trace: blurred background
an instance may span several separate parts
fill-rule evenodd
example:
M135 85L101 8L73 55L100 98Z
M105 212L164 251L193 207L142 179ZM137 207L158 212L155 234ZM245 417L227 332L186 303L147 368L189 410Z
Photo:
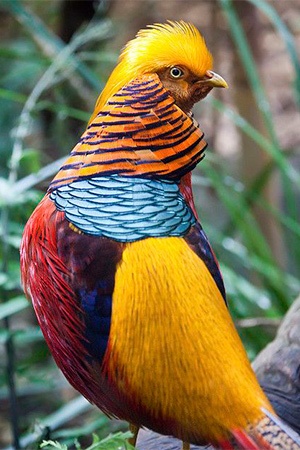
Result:
M194 172L193 181L196 203L200 218L220 262L228 294L230 309L251 359L274 337L278 324L300 290L300 229L299 220L300 198L300 66L299 62L300 36L300 9L298 0L273 1L261 0L116 0L98 1L42 0L38 1L2 0L0 4L0 331L0 449L37 448L42 439L54 439L71 446L77 436L85 449L91 442L91 433L96 432L102 440L109 432L127 428L118 422L112 422L88 404L69 387L54 364L45 345L30 304L24 298L20 284L18 249L24 224L47 188L49 182L84 130L96 99L116 61L121 48L142 27L150 23L181 19L193 22L202 32L214 57L214 70L227 80L230 90L217 90L195 107L194 112L209 144L205 159ZM123 445L123 435L117 435L100 448L115 449Z

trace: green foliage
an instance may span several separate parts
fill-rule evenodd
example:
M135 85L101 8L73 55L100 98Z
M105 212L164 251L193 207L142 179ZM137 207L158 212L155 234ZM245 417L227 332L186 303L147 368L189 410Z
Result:
M126 441L131 435L129 432L125 433L119 433L121 432L111 435L101 440L99 438L96 434L93 434L93 440L91 445L87 447L83 448L77 440L74 442L76 450L130 450L134 448ZM56 441L44 441L39 447L48 450L54 449L63 450L68 450L68 446L60 443Z
M0 243L0 345L7 354L7 363L0 361L0 398L11 397L16 382L19 392L38 404L42 396L47 398L47 408L37 411L42 431L30 432L35 415L12 414L11 422L18 421L22 448L36 448L44 438L41 448L52 449L85 448L77 440L96 432L91 445L85 450L131 448L124 440L127 436L123 433L103 438L111 431L106 418L97 412L82 398L69 400L62 406L59 392L62 388L62 383L52 362L29 304L21 291L18 250L24 225L36 205L42 197L49 181L58 169L83 130L106 76L116 61L116 54L107 50L103 44L112 37L112 27L101 11L91 22L80 29L68 44L64 44L47 25L47 12L44 19L38 18L30 1L27 8L19 0L11 0L2 4L17 30L15 39L0 44ZM292 164L298 148L283 152L277 138L273 114L243 29L231 0L220 0L219 4L228 22L233 41L238 51L267 131L265 136L232 108L213 98L207 100L218 113L224 115L264 153L270 157L269 161L249 187L230 173L230 167L218 156L208 154L195 178L195 187L202 199L213 194L217 207L211 212L203 202L200 207L208 214L199 213L202 223L220 260L232 312L235 319L251 317L281 318L299 291L300 248L299 244L300 228L298 216L300 177ZM270 3L260 0L249 0L265 15L285 44L295 74L292 89L299 104L300 69L292 34ZM287 262L280 262L275 259L273 249L255 215L255 206L267 211L280 229L286 248ZM261 328L259 333L243 329L241 334L251 357L271 338L270 332ZM264 198L263 190L275 172L280 174L283 201L281 206L274 206ZM69 424L89 412L88 421L79 428ZM50 437L45 437L50 429Z

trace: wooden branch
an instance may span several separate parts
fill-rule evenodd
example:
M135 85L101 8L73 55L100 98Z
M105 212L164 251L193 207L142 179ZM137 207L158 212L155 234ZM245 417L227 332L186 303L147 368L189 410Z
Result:
M257 357L253 365L254 369L263 388L273 405L279 416L284 420L296 431L300 434L300 295L286 315L280 326L276 337ZM136 447L140 450L182 450L182 442L172 437L163 436L148 430L140 430ZM191 445L191 450L213 450L212 446L195 446Z
M182 441L179 440L172 437L163 436L159 434L146 429L138 431L139 433L137 445L137 449L142 450L182 450ZM200 450L198 449L205 450L213 450L213 447L209 446L210 445L198 447L198 446L191 445L191 450Z
M278 415L300 434L300 295L289 310L278 330L276 338L258 355L253 365L259 381L264 390L274 407Z

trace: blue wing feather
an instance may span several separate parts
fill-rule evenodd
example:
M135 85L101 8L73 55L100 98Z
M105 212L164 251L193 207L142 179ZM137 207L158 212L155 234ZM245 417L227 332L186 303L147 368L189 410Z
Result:
M216 258L210 245L207 237L199 222L197 222L190 230L185 237L186 242L188 243L190 247L203 261L205 263L215 282L226 303L226 296L225 289L222 276Z
M57 232L57 247L58 255L69 270L69 282L76 296L79 308L81 312L84 325L84 333L82 336L82 341L87 351L87 358L88 362L95 361L101 363L105 354L109 337L113 294L116 265L121 259L124 245L115 241L101 237L97 237L85 234L80 234L71 229L68 221L64 220L58 225Z

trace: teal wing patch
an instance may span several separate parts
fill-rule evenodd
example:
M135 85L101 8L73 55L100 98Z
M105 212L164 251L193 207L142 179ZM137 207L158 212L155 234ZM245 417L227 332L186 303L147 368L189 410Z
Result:
M180 192L178 184L172 181L149 179L134 177L123 177L116 175L95 177L84 180L76 181L58 188L50 194L51 200L55 202L57 209L64 212L66 219L83 232L87 234L106 237L121 242L131 242L149 237L184 236L196 221L195 217Z

